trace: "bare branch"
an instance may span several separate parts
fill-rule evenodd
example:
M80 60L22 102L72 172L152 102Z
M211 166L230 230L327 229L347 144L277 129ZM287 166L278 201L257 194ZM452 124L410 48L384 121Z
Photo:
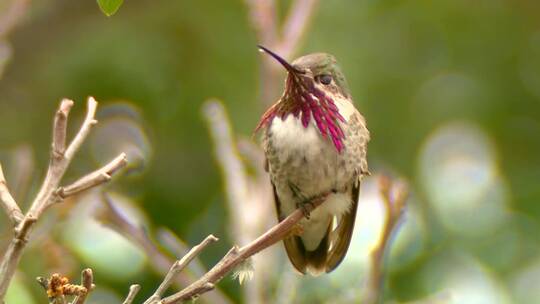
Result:
M208 124L215 148L214 154L218 161L225 184L225 192L227 196L228 209L232 218L230 222L233 227L232 232L237 238L245 236L246 231L242 225L242 214L243 208L239 208L238 204L241 204L250 202L247 195L247 181L246 170L241 160L237 151L230 124L227 118L225 110L222 104L216 100L210 100L204 104L203 109L204 118L207 120Z
M379 185L380 191L386 211L385 220L381 237L378 244L371 253L371 263L369 276L367 282L367 286L362 303L373 304L378 303L383 291L383 279L384 275L383 268L385 253L387 252L391 242L392 234L396 231L407 202L408 194L408 189L405 183L400 183L394 185L389 177L382 175L379 179ZM394 187L394 196L391 195Z
M67 149L65 148L66 128L67 117L73 105L73 101L68 99L63 99L55 116L53 127L51 157L46 176L39 191L30 208L27 215L38 218L47 207L73 157L75 152L80 145L75 145L71 144ZM95 103L91 107L90 103L88 109L87 118L90 114L92 118L95 114ZM85 132L82 128L75 137L84 138L80 134Z
M67 121L69 113L74 103L72 100L67 99L63 99L59 108L55 116L54 123L55 129L53 133L52 148L53 160L56 160L58 158L63 158L66 147L67 125Z
M17 243L24 244L27 242L27 236L29 233L29 231L32 226L37 220L37 218L26 215L21 223L16 227L15 232L15 236L13 240L13 241Z
M162 282L158 288L155 292L144 304L150 304L159 301L164 293L170 286L173 282L173 279L205 248L211 243L219 240L214 235L209 235L198 245L194 247L184 256L173 264Z
M76 296L77 297L73 300L72 304L84 304L86 300L88 295L94 288L95 287L93 281L93 273L91 269L87 268L82 271L81 276L81 286L85 288L87 292L84 292Z
M125 153L121 153L115 158L107 164L101 168L95 171L90 173L71 184L67 186L58 188L56 194L62 199L79 193L86 190L107 182L111 180L111 175L123 167L127 164L127 159Z
M315 10L319 0L295 0L291 7L284 23L282 35L279 44L276 48L284 58L290 58L296 51L299 45L302 41Z
M279 39L278 30L278 23L276 13L275 1L271 0L244 0L248 8L248 15L250 22L256 33L258 43L272 48L277 44ZM261 87L259 100L264 104L270 103L275 96L274 95L279 82L275 74L276 69L274 67L270 59L262 57L260 75L260 79Z
M275 1L263 0L246 0L246 3L249 9L249 16L251 23L257 34L259 41L259 43L269 45L274 45L278 38L277 35L278 30L276 12Z
M245 0L249 11L249 19L254 29L259 43L277 52L286 59L293 55L299 46L307 30L311 18L314 13L318 0L296 0L291 6L287 15L282 31L278 30L282 27L278 23L276 15L275 1L267 0ZM270 58L265 56L261 59L262 63L260 80L261 86L261 95L260 99L263 104L268 104L274 101L278 87L281 82L279 81L278 66Z
M245 244L252 240L270 227L274 222L274 218L267 215L273 212L273 206L271 188L268 175L264 170L264 155L261 149L252 143L248 146L242 144L235 137L232 124L222 103L217 100L208 100L203 106L202 112L207 124L213 143L214 155L217 161L225 188L226 202L230 217L228 221L231 236L234 242L240 244ZM264 302L263 296L267 285L262 276L257 276L254 280L242 287L244 301L251 303ZM257 256L252 260L259 270L264 271L271 269L275 260L272 252L268 252ZM249 174L243 160L251 161L256 174Z
M217 282L218 282L238 265L244 261L262 250L267 248L281 240L291 232L304 216L304 210L301 207L292 213L286 218L259 237L244 247L239 248L235 246L209 271L205 275L195 282L181 291L163 299L159 304L165 304L180 303L198 296L212 289ZM324 195L311 200L312 211L323 203L327 195Z
M143 228L135 225L122 214L114 204L109 196L103 193L103 201L107 211L101 216L101 220L107 225L141 248L145 252L151 267L157 272L163 275L167 274L170 268L175 262L175 260L166 255L156 247L156 245L151 241ZM231 303L227 296L221 292L216 291L207 295L207 299L209 303L224 304ZM173 278L175 285L183 287L189 285L193 278L189 275L185 273L180 273Z
M6 181L3 172L1 164L0 167L0 203L13 224L13 226L17 226L19 222L23 219L24 215L23 215L21 210L10 193L7 187Z
M87 103L87 112L86 117L79 131L65 152L65 158L71 159L84 141L89 133L92 126L98 122L94 119L97 107L97 101L93 97L89 97Z
M137 226L130 221L115 205L110 197L105 193L103 193L102 200L106 209L103 214L99 216L99 220L109 227L116 231L141 248L146 254L148 256L151 267L155 269L159 273L165 275L168 271L169 267L174 263L174 260L163 254L148 237L143 227ZM185 285L189 284L190 277L180 276L177 279L180 285Z
M138 292L140 291L141 287L141 286L137 284L134 284L130 286L129 292L126 298L123 303L124 304L132 304L133 301Z
M14 0L6 11L3 16L0 17L0 38L4 38L17 24L23 15L27 11L29 4L30 0Z
M65 148L66 137L67 121L70 110L73 105L73 101L67 99L63 99L55 116L52 133L51 156L46 176L39 191L34 200L29 210L15 229L15 234L0 262L0 303L3 302L9 284L14 274L23 252L32 227L46 209L56 197L55 193L63 176L76 152L89 133L91 126L96 123L94 118L96 110L97 103L91 96L88 100L87 115L79 131L69 146Z
M190 247L174 233L168 229L164 228L158 228L156 232L156 238L163 247L175 257L184 256L190 249ZM196 277L201 276L207 271L203 263L198 259L193 259L187 267L191 277L193 278Z

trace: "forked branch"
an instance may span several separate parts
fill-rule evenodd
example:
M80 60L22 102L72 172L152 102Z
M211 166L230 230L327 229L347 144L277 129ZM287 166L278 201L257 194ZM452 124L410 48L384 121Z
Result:
M55 193L61 200L65 198L79 193L109 181L114 173L123 167L127 164L127 158L125 153L121 153L115 158L108 163L108 164L97 170L88 174L69 185L64 187L59 187Z
M122 213L114 203L109 195L103 192L102 199L104 206L103 213L98 216L99 220L128 239L144 251L148 259L150 266L157 272L165 276L171 271L171 265L175 264L175 260L171 258L156 246L152 240L148 236L144 228L135 224ZM193 276L185 272L180 273L179 271L174 275L167 278L167 284L174 284L178 286L188 286L193 280ZM225 294L216 290L217 291L207 295L207 303L224 304L232 303ZM161 291L157 293L161 295Z
M299 208L292 213L286 218L259 237L250 243L240 248L234 246L217 264L198 280L179 292L165 298L157 303L164 304L181 303L185 301L193 299L208 291L212 290L217 283L230 272L234 270L239 265L252 256L278 242L291 233L294 228L303 218L306 210ZM312 199L311 204L305 206L310 206L312 211L324 202L326 195Z
M95 286L93 282L93 273L92 269L88 268L82 271L81 276L81 282L80 286L84 288L83 290L86 290L86 292L82 292L76 295L75 299L72 302L72 304L84 304L86 300L89 293L93 290Z
M26 214L21 218L21 211L7 190L2 173L0 177L0 192L2 205L16 226L13 238L0 262L0 303L3 302L7 289L19 262L31 232L32 228L46 209L58 200L96 186L108 181L111 175L126 164L125 154L120 155L104 167L88 175L68 187L59 187L62 178L72 160L89 133L92 126L96 124L95 115L97 107L96 99L89 97L87 104L87 113L81 127L70 144L66 148L67 126L69 113L73 105L73 100L63 99L55 115L52 133L51 155L46 176L39 191Z
M183 257L175 262L171 267L165 278L152 296L143 303L146 304L151 304L160 301L162 296L171 285L175 277L205 248L211 243L218 241L218 238L212 235L209 235L198 245L194 247Z

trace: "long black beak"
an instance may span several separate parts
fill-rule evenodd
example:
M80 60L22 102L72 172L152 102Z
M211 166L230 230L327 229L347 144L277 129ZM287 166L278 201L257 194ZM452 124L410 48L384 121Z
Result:
M261 45L258 45L258 47L261 51L266 53L268 54L276 60L282 65L283 65L286 70L292 73L299 74L303 74L304 72L294 67L284 59L275 53L271 51L265 47Z

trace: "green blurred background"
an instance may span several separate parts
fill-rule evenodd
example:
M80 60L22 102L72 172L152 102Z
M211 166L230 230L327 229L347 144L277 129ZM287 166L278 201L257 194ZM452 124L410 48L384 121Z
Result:
M538 221L540 214L540 2L534 0L489 0L389 1L361 0L357 1L321 1L298 55L321 50L336 55L347 77L358 108L365 115L372 137L369 148L369 160L372 173L390 172L409 181L412 193L408 212L388 261L389 271L385 293L385 301L408 302L435 298L446 303L540 303L540 238ZM143 160L115 182L110 187L139 208L149 226L165 226L192 245L211 232L223 238L201 255L204 263L211 266L230 246L235 238L227 233L227 212L219 168L213 158L211 141L200 111L204 101L213 96L223 101L236 132L249 138L264 108L260 97L258 41L248 19L248 9L243 1L127 1L113 17L104 16L94 1L44 0L32 2L20 24L7 38L13 52L0 80L0 156L8 182L16 176L14 161L23 150L35 159L30 191L36 190L47 163L52 116L60 98L67 97L76 101L69 130L74 131L84 112L84 100L91 95L101 102L98 120L106 122L83 148L65 180L70 180L106 161L128 145ZM114 257L119 241L110 238L106 247L99 238L77 242L82 237L65 235L70 225L52 231L70 257L73 278L84 267L94 267L99 291L89 303L113 303L126 294L129 284L137 282L143 285L142 295L148 296L160 281L160 276L147 269L144 255L125 242ZM354 303L352 299L337 300L336 295L352 276L360 283L346 287L351 290L360 289L366 266L361 260L358 272L353 268L317 279L301 279L293 303ZM47 251L33 247L25 254L15 288L27 290L10 293L33 297L34 304L45 302L32 277L48 274ZM377 215L377 197L373 180L361 200L361 213ZM238 285L228 278L220 285L234 302L244 302ZM368 244L358 253L353 246L349 255L368 255L370 235L358 239ZM356 228L377 232L377 222L370 226L369 218ZM11 236L3 218L3 244ZM290 2L278 1L282 15ZM27 202L32 196L19 195L18 200ZM290 268L282 258L283 269Z

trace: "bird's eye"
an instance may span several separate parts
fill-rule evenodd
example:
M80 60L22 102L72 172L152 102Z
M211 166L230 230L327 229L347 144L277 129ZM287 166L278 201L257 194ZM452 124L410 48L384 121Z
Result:
M319 78L319 82L324 85L329 85L332 81L332 76L327 74L323 74L318 77Z

